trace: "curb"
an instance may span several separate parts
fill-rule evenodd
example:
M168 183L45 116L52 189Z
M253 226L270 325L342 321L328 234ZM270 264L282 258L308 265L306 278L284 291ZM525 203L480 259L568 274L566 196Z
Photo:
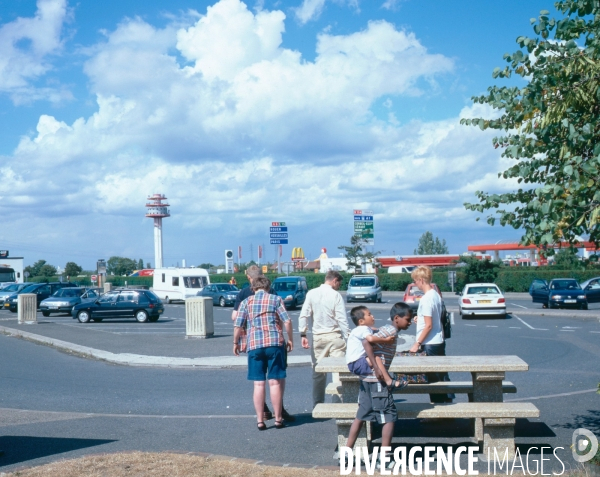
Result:
M86 358L93 358L114 364L144 367L185 368L208 369L222 369L247 368L247 359L243 356L227 356L192 358L183 358L156 356L141 355L126 353L114 353L83 346L11 328L0 326L0 332L6 335L22 338L33 342L50 346L63 351L74 353ZM293 367L311 365L311 356L288 356L288 366Z

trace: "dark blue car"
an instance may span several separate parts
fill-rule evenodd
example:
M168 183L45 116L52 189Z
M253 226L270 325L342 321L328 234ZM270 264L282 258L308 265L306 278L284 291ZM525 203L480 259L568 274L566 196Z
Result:
M549 283L541 279L534 280L529 290L533 303L541 303L544 308L555 308L570 307L582 309L588 309L588 302L584 291L575 279L567 278L561 278L559 279L552 279Z

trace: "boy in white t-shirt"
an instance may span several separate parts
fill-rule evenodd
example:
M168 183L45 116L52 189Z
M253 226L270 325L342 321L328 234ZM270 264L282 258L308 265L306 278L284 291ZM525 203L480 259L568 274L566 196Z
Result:
M353 323L357 326L351 332L347 341L346 360L349 369L352 373L364 378L373 374L381 381L386 383L387 387L399 387L403 384L390 375L381 359L374 356L371 343L384 344L389 344L395 340L396 336L381 337L375 336L373 330L375 320L369 309L365 306L358 306L353 308L350 313Z

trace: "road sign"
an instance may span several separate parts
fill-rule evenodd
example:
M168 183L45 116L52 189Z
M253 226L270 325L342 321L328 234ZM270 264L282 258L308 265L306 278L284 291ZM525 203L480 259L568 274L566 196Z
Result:
M91 275L91 282L96 283L97 281L97 275Z
M286 226L286 222L271 222L270 233L270 244L278 244L276 245L288 244L289 235L288 232L288 227Z
M288 239L271 239L270 242L270 244L289 244L289 243Z
M374 245L374 220L373 211L369 210L358 210L354 209L354 235L358 235L362 238L366 245Z
M284 239L285 238L289 238L287 233L271 233L270 236L270 238L280 238Z
M272 225L274 227L285 227L286 225L286 223L284 222L272 222L271 226Z
M283 226L285 227L270 227L270 231L271 233L278 232L287 232L288 230L287 226Z

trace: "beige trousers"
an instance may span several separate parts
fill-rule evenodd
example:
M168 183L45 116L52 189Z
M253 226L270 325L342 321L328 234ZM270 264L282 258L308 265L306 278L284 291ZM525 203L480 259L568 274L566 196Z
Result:
M311 357L313 369L313 408L316 404L324 402L327 377L327 373L321 373L315 372L315 366L320 360L326 357L344 357L346 353L346 343L340 332L333 332L313 335L313 344L311 348Z

